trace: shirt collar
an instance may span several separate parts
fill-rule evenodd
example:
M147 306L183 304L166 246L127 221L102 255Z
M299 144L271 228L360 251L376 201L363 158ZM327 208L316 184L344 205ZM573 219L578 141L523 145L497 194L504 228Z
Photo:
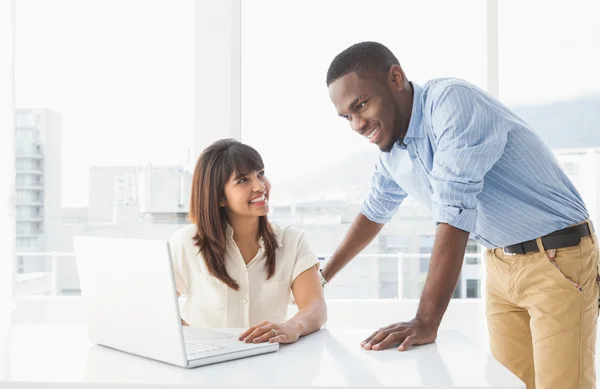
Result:
M282 236L281 231L278 226L275 225L269 222L271 228L275 235L279 248L283 247L282 240ZM226 224L226 233L229 240L233 241L234 231L233 229L227 221ZM261 236L258 242L260 247L264 249L264 240L262 236Z
M407 132L404 138L404 143L409 144L413 139L418 138L423 138L422 125L422 102L421 98L423 89L420 85L411 82L413 89L413 101L411 115Z

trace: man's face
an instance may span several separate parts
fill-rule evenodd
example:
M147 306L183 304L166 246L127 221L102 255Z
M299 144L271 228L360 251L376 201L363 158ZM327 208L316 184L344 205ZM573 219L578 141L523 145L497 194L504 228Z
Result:
M330 98L336 109L339 116L349 121L352 130L367 138L368 141L377 145L381 151L387 152L391 151L394 145L400 138L402 132L399 108L395 98L391 83L386 80L379 81L371 78L361 78L354 72L345 75L330 84L329 89Z

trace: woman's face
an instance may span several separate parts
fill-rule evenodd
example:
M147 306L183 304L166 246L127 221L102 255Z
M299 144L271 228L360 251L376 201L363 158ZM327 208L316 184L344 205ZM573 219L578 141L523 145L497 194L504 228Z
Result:
M225 199L222 200L221 205L226 209L228 216L243 217L256 217L268 215L269 209L269 204L268 202L270 193L271 185L264 173L264 169L243 175L232 174L227 181L224 188Z

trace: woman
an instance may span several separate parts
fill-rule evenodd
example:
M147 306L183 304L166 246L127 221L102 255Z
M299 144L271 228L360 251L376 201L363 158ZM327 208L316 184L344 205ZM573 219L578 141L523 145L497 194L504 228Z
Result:
M280 228L267 220L271 185L265 174L262 158L253 148L231 139L224 139L214 143L202 152L195 167L189 216L193 224L178 231L170 241L178 294L188 295L182 314L182 322L187 325L214 328L249 328L239 336L246 342L267 342L290 343L319 329L326 322L326 307L318 273L318 259L309 247L302 231L294 227ZM285 321L290 297L290 290L299 309L297 314Z

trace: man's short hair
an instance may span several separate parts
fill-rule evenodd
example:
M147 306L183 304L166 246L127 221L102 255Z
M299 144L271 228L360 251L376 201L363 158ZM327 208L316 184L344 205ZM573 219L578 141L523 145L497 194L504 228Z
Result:
M330 86L333 82L347 74L354 72L361 77L367 77L378 78L386 74L393 65L399 65L399 61L395 56L387 47L380 43L367 41L355 44L349 47L337 55L330 64L327 74L326 81L327 86Z

